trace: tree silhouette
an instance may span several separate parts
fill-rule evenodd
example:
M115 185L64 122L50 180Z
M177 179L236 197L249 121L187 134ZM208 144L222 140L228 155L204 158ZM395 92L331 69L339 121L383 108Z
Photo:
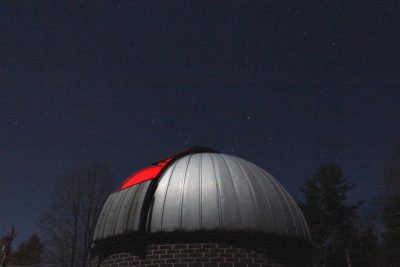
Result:
M385 229L384 236L383 249L384 255L388 264L400 264L400 139L397 139L393 144L393 149L389 156L387 164L384 178L386 186L386 198L384 199L383 212L383 216Z
M1 253L0 260L0 265L1 267L6 266L8 262L12 252L12 246L11 246L13 241L16 236L15 229L13 225L11 231L4 236L0 238L0 249Z
M41 263L41 256L43 247L41 242L39 238L36 234L33 234L27 241L23 241L19 246L17 251L12 255L11 259L11 263L14 265L40 265Z
M106 165L95 162L91 162L83 165L68 175L64 176L55 186L49 211L41 218L40 227L47 238L47 253L50 261L54 261L64 266L85 266L88 264L92 239L96 223L103 204L108 196L115 187L111 179L111 173Z
M316 245L318 254L316 260L317 264L328 266L344 266L350 264L351 260L351 252L349 248L357 232L352 225L352 219L356 217L356 212L360 205L360 203L356 205L346 205L347 193L355 186L348 182L342 177L342 173L338 165L332 163L317 169L313 176L305 181L302 190L305 196L305 202L300 204L310 228L314 244Z

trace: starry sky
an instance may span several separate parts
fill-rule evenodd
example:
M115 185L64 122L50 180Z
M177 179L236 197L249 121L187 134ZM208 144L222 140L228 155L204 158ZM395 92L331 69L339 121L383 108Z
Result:
M20 241L36 231L37 220L47 209L53 187L60 178L87 160L99 160L109 165L117 184L134 171L170 154L193 145L209 146L221 152L245 158L270 172L295 198L302 199L300 188L305 179L311 176L316 168L333 161L338 163L347 179L358 184L349 200L366 200L366 207L379 196L386 157L394 139L400 136L400 24L398 18L400 8L391 1L343 1L339 4L331 1L280 1L264 3L252 1L179 2L83 1L1 1L0 9L0 236L15 224Z

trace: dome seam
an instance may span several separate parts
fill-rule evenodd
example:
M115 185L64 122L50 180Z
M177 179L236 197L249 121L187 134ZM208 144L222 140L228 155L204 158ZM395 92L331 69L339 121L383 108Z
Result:
M203 153L200 154L199 172L199 229L202 229L202 169Z
M235 198L234 199L236 200L234 200L236 204L236 211L238 216L238 220L239 228L241 228L243 227L242 220L242 215L240 209L238 198L238 194L236 186L234 179L234 178L228 164L227 163L225 159L223 154L220 154L221 157L225 165L226 166L230 176L233 186Z
M260 168L257 166L256 166L258 171L259 171L265 175L271 183L275 190L275 193L276 191L278 197L277 197L279 204L281 208L280 210L282 214L286 225L285 229L288 236L290 235L289 230L289 223L286 215L285 214L285 210L282 203L281 198L278 194L278 191L276 190L277 186L276 185L269 175L269 174L265 172ZM281 194L281 195L283 194L279 191Z
M115 225L114 223L114 228L113 232L115 236L117 228L117 227L120 213L125 200L128 194L128 190L127 190L123 193L125 193L122 197L122 201L119 205L117 215L116 213Z
M163 223L164 217L165 203L168 190L172 175L174 171L177 164L177 161L175 161L175 163L172 168L171 173L169 176L167 185L164 196L162 208L161 215L161 219L160 230L163 231Z
M261 190L263 193L267 202L269 214L272 222L272 225L274 233L278 234L278 231L276 226L275 223L274 215L272 211L270 200L268 195L264 189L264 188L259 181L256 174L254 173L253 169L249 168L250 173L252 174ZM247 164L247 161L245 161L242 159L239 160Z
M253 204L255 208L255 214L257 221L257 229L259 230L261 229L261 225L259 215L259 208L256 199L254 190L252 186L251 185L249 177L246 176L243 168L237 161L233 161L235 165L237 165L240 170L242 175L247 183L250 189L251 193L251 199Z
M213 155L214 154L209 154L209 156L212 162L214 174L214 176L216 183L217 191L216 189L217 195L218 210L219 220L219 228L221 228L223 224L222 212L221 201L221 194L220 190L219 178L217 178L217 174L214 160Z
M180 189L181 194L180 198L179 215L179 229L183 228L182 227L183 215L183 203L185 192L185 187L187 172L190 162L190 161L192 158L193 154L190 154L189 157L188 161L187 161L184 174L181 182Z
M131 202L129 206L128 216L126 221L125 230L126 231L128 231L129 218L131 217L132 207L135 205L133 205L136 198L136 196L138 193L140 186L142 186L140 183L139 185L136 189L136 187L132 187L135 188L134 195Z

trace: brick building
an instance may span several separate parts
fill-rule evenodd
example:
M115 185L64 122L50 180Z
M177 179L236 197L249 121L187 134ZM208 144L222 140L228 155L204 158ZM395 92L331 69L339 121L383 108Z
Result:
M255 266L307 266L311 255L310 235L308 227L302 213L293 199L275 178L257 166L243 159L233 156L219 153L207 148L195 147L173 155L135 173L121 184L117 192L111 194L104 205L96 227L92 252L92 266Z

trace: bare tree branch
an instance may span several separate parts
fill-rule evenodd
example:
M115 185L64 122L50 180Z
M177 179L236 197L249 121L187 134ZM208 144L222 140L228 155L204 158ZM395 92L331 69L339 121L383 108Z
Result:
M102 206L108 196L115 187L112 182L110 172L105 165L96 162L92 162L83 165L68 175L64 176L56 185L54 189L54 193L51 200L51 205L48 212L44 214L39 223L41 229L47 238L47 253L52 259L63 266L87 266L89 261L91 244L95 226Z

